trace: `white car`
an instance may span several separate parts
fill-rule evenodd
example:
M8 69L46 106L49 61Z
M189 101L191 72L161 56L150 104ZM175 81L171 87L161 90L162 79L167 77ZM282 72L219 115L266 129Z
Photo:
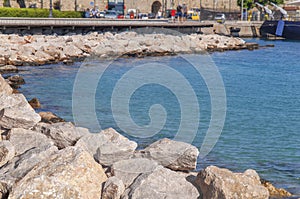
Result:
M112 19L117 19L118 13L116 11L112 10L107 10L105 14L105 18Z
M219 23L225 23L225 14L217 14L214 19Z

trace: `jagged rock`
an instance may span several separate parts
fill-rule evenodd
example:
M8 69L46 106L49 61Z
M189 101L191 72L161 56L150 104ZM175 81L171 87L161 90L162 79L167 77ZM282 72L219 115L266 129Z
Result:
M205 169L199 172L198 177L197 175L196 183L200 188L203 194L203 199L230 199L234 198L239 199L269 199L269 193L267 189L260 183L260 179L257 173L253 170L249 169L242 173L234 173L227 169L219 168L215 166L210 166Z
M39 122L41 118L40 117L33 109L28 103L25 97L21 94L13 94L9 95L3 94L0 93L0 110L4 109L4 114L2 118L0 120L0 126L1 126L8 129L17 128L21 128L28 129L32 127L37 123Z
M102 199L120 199L121 195L124 193L125 189L125 187L122 181L123 180L118 179L118 178L114 176L109 178L108 179L105 183L103 190L102 197Z
M197 148L189 144L181 142L175 141L165 138L153 143L143 150L139 151L140 154L136 154L137 156L144 157L150 159L152 159L156 161L162 165L176 171L183 171L194 170L196 167L197 159L199 152Z
M133 154L138 144L132 141L131 141L114 130L115 129L110 128L104 130L97 134L92 134L84 136L77 141L76 146L79 146L86 150L102 165L109 166L118 161L121 160L130 158Z
M34 37L32 35L31 35L24 36L24 39L25 43L32 43L34 41Z
M78 57L83 53L82 50L81 50L75 46L73 45L66 45L63 50L63 53L68 56L71 57Z
M7 95L8 95L12 94L13 90L8 84L2 76L0 73L0 95L3 93Z
M8 81L12 83L12 84L19 85L25 84L25 82L24 78L18 75L16 75L8 77Z
M112 128L108 128L100 132L99 134L103 136L105 141L97 148L96 157L95 155L96 160L100 163L104 165L109 166L116 162L120 160L126 159L132 156L134 152L137 147L137 143L128 139L120 134Z
M178 172L173 171L163 167L159 166L153 171L149 173L145 173L136 178L132 185L127 189L123 195L122 199L135 199L146 198L150 199L163 198L173 198L184 199L188 198L191 199L195 199L199 198L200 194L198 190L194 185L190 174Z
M14 146L16 155L19 155L23 153L32 148L40 148L45 150L50 147L54 145L54 142L48 138L44 135L33 131L20 128L14 128L10 130L9 135L9 139L10 143Z
M152 160L151 160L144 158L136 158L132 159L122 160L117 162L112 165L111 171L113 175L122 180L126 188L130 186L137 176L138 177L140 174L145 173L151 173L158 165L158 163Z
M3 65L5 66L1 66L0 69L0 73L7 73L18 72L18 68L16 66L10 65Z
M57 47L51 44L52 45L43 46L41 47L40 52L43 52L49 55L51 59L52 58L53 59L61 57L60 56L60 51L62 50ZM42 54L40 54L44 56L42 57L46 57L46 55ZM36 54L35 54L36 56L38 55ZM37 53L39 52L38 50Z
M74 146L79 139L83 136L89 134L89 133L88 129L83 128L79 127L75 127L72 123L68 122L62 122L60 123L49 124L45 123L39 123L35 126L34 126L33 130L39 132L43 134L49 138L54 141L55 145L60 149L66 148L66 147L70 146Z
M65 120L59 117L55 114L51 112L39 112L39 114L41 117L41 122L52 124L52 123L65 122Z
M43 161L46 161L50 156L54 154L58 151L57 147L53 146L45 150L45 149L41 148L32 148L28 150L24 153L18 156L16 156L0 169L0 182L4 182L11 188L15 183L19 181L38 164Z
M13 145L8 141L4 140L5 141L0 141L0 168L13 158L15 155L15 149Z
M31 105L32 108L37 109L41 108L41 105L38 99L36 98L31 99L28 103Z
M8 198L9 190L6 184L5 183L1 183L0 181L0 199L3 199Z
M9 196L9 198L81 198L92 199L101 197L102 185L107 179L101 165L97 164L91 156L85 151L76 147L68 147L68 148L61 150L44 161L35 166L29 173L12 187L12 191Z
M268 189L270 196L270 198L284 198L291 197L292 195L291 193L282 188L277 188L273 185L272 184L271 182L261 179L261 181L262 185Z

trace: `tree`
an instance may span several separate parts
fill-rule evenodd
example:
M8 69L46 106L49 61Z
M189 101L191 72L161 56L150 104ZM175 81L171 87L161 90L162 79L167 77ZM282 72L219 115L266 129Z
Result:
M11 7L10 0L4 0L3 6L6 7Z
M265 5L271 2L272 2L278 5L283 3L283 0L269 0L271 1L265 0L244 0L243 3L244 1L243 6L245 8L250 9L254 7L255 7L255 2L257 2L263 5ZM242 0L237 0L239 6L241 6L241 4Z
M26 8L25 0L17 0L18 5L19 3L20 8Z

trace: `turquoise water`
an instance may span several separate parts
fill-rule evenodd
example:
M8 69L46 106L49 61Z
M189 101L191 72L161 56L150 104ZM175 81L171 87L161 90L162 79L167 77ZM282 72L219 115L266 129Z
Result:
M272 181L276 185L287 189L296 195L300 195L300 68L300 42L255 40L261 44L275 44L275 48L264 48L254 51L239 51L216 53L211 54L212 59L219 70L225 86L226 94L227 108L225 124L221 135L212 151L205 157L198 160L198 170L211 164L231 169L239 172L249 168L255 169L262 178ZM131 134L121 130L114 117L111 107L111 97L118 81L125 74L137 66L154 63L170 66L184 76L194 91L198 100L200 112L200 123L197 130L197 134L192 144L200 148L209 125L212 104L206 82L197 72L194 67L181 56L159 57L140 59L120 59L113 62L107 67L95 91L95 110L101 128L114 127L125 135L137 141L142 148L163 137L174 138L182 118L181 101L177 99L178 93L185 95L187 91L178 83L176 91L154 83L142 85L132 94L129 102L130 116L135 123L140 126L148 125L150 121L149 108L154 104L159 104L164 108L166 115L165 122L161 130L153 136L144 138L135 137ZM51 111L68 120L73 121L72 104L72 95L74 82L78 69L82 63L77 63L71 66L61 65L52 65L36 67L24 67L20 73L25 79L27 83L21 89L28 99L35 97L39 98L43 107L40 111ZM83 72L86 82L85 88L88 92L91 87L89 83L94 83L94 77L98 75L99 67L105 62L93 60L85 63L88 67ZM88 128L94 132L99 131L98 126L92 123L92 116L82 112L87 122L79 124ZM78 95L77 97L83 97L81 108L85 109L91 105L83 96ZM143 80L149 78L149 73L142 73L138 78ZM175 76L161 77L169 81L176 80ZM203 55L192 55L192 59L203 59ZM128 128L131 124L124 121ZM192 119L189 125L193 125Z

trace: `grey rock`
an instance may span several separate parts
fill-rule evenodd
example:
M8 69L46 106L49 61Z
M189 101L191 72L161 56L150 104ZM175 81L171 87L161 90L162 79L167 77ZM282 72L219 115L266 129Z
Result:
M125 189L125 187L122 181L123 180L118 179L118 178L114 176L109 178L108 179L105 183L102 195L102 199L120 199L121 195L124 193Z
M250 169L242 173L234 173L227 169L219 168L215 166L210 166L199 172L198 177L197 175L196 183L200 188L203 194L203 199L269 199L269 193L267 189L261 184L260 179L258 175L255 171Z
M9 139L10 143L14 146L16 155L19 155L23 153L32 148L40 148L45 150L45 149L49 148L54 145L54 142L41 133L35 132L31 130L28 130L20 128L14 128L10 130L9 135Z
M5 80L0 73L0 95L4 93L4 94L8 95L12 94L13 90Z
M130 158L133 154L138 144L132 141L131 141L114 130L115 129L110 128L104 130L97 134L91 134L84 136L77 141L76 146L79 146L86 150L102 165L109 166L118 161L121 160Z
M176 172L160 166L150 173L143 174L138 177L131 186L127 189L123 195L122 199L138 199L142 198L153 199L162 198L171 199L175 198L182 199L190 198L188 199L195 199L199 198L200 194L197 188L193 184L191 180L191 175L186 173Z
M0 168L13 158L15 155L15 149L13 145L8 141L4 140L5 141L0 141Z
M113 164L111 170L113 175L122 180L126 188L130 186L135 179L137 177L141 174L146 173L151 173L158 165L158 163L152 160L151 160L144 158L134 158L132 159L122 160Z
M137 147L137 143L128 139L120 134L112 128L108 128L98 133L104 137L103 143L97 148L96 157L95 155L96 160L100 163L104 165L109 166L118 161L130 158L133 154L135 150Z
M53 146L45 150L45 149L40 148L33 148L28 150L24 153L18 156L16 156L0 169L0 182L4 182L11 188L14 184L20 180L38 164L43 161L46 161L50 156L54 154L58 151L57 147Z
M59 123L50 124L44 123L39 123L35 126L34 126L33 130L39 132L43 134L54 141L55 145L60 149L65 148L69 146L74 146L79 139L84 135L90 134L89 133L88 129L77 127L75 127L72 123L68 122L61 122Z
M94 161L94 159L85 151L77 147L69 147L59 151L34 167L29 173L12 187L12 191L9 195L9 198L73 198L77 199L81 198L92 199L101 197L102 185L107 179L102 167Z
M81 55L83 53L82 50L81 50L75 46L73 45L66 45L63 50L63 53L68 56L71 57L77 57Z
M8 95L4 94L0 94L0 110L4 109L4 114L2 118L0 120L0 126L1 126L8 129L15 128L21 128L28 129L32 127L37 123L39 122L41 118L40 117L28 103L25 97L21 94L14 94Z
M196 167L197 159L199 152L197 148L189 144L164 138L153 143L143 150L139 151L140 155L139 156L154 160L164 166L176 171L185 171L194 170Z

